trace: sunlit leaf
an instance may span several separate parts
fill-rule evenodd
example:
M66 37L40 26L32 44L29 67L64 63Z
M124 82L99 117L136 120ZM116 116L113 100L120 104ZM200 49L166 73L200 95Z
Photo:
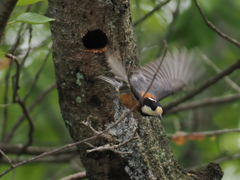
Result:
M18 0L17 4L15 5L17 6L21 6L26 5L33 4L40 1L46 1L44 0Z
M35 13L30 12L22 14L20 16L19 15L15 21L16 22L21 22L31 24L42 24L50 21L54 21L56 19L49 18L43 15L42 15Z

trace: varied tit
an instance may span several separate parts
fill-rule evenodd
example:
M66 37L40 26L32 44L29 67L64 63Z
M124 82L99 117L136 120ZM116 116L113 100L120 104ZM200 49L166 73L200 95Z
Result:
M107 61L112 71L120 82L114 79L104 76L98 76L98 78L103 80L113 85L117 90L119 94L119 99L126 107L130 109L134 108L133 112L139 112L145 116L158 116L162 121L162 116L163 110L161 104L158 102L170 95L174 94L183 88L189 81L192 77L196 70L197 63L192 63L194 57L193 53L189 53L185 48L180 51L179 52L176 48L171 55L168 51L162 63L158 72L157 71L161 59L156 60L139 68L135 71L129 76L127 75L126 71L121 62L117 60L116 56L108 52L106 52ZM150 88L146 94L146 92L151 83L151 82L156 72L157 73L155 78Z

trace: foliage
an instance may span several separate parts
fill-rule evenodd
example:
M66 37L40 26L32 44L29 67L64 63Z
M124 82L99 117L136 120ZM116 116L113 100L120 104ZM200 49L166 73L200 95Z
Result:
M33 4L39 1L45 1L43 0L18 0L18 1L16 5L17 6L22 6L26 5Z
M20 15L16 18L15 22L21 22L29 24L41 24L51 21L55 20L54 19L46 17L42 15L35 13L30 12L28 13L24 13Z

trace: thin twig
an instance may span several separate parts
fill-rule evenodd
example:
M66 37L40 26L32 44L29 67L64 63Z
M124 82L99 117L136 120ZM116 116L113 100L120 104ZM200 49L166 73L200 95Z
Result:
M38 159L40 159L46 156L48 156L52 154L71 147L82 144L82 143L86 143L86 142L94 140L101 136L103 134L110 130L112 128L116 126L126 117L136 108L138 104L136 104L131 110L126 113L125 114L123 117L118 120L113 124L104 130L95 135L80 141L74 143L68 144L59 148L46 152L42 154L26 160L18 163L14 165L14 168L12 168L12 167L8 169L2 173L1 172L0 177L4 176L6 174L12 170L13 169L17 167L34 161ZM153 77L152 81L148 89L145 93L140 99L139 102L141 102L143 98L146 94L150 88L150 87L153 82L155 78ZM165 51L164 56L165 56L167 49L167 45L165 45ZM156 70L155 77L158 72ZM160 69L160 65L159 68L157 69ZM164 58L163 56L163 58L162 61ZM160 63L161 65L161 62Z
M90 153L96 151L104 151L109 150L114 152L118 154L131 154L128 152L123 152L115 150L121 147L122 146L123 146L133 140L139 139L137 138L139 137L131 137L130 139L122 143L116 145L112 145L108 144L98 147L96 147L89 143L85 143L94 149L86 150L87 153Z
M22 23L20 26L20 27L17 33L17 36L14 43L11 48L9 52L11 54L15 55L16 50L20 44L20 41L23 36L24 36L25 32L25 29L23 32L23 28L25 24L26 23Z
M135 28L137 25L138 25L153 14L154 12L159 10L161 7L171 1L169 0L167 0L162 3L158 5L151 11L135 22L134 23Z
M34 79L31 85L31 86L23 99L23 102L26 102L26 100L32 91L36 84L40 74L41 73L44 66L45 65L48 58L51 53L51 49L49 49L49 51L45 57L45 59L44 59L42 64L41 65L41 66L36 74Z
M20 69L21 69L20 66L19 60L14 56L10 54L6 54L6 57L11 59L14 60L14 61L17 66L16 74L13 76L13 103L16 103L17 102L19 97L18 96L17 92L20 87L19 85ZM15 79L15 83L14 81Z
M166 40L162 41L164 42L164 47L165 45L163 55L158 67L157 71L155 73L149 86L148 87L148 88L144 95L142 96L141 101L138 102L141 102L145 96L152 86L153 83L156 78L157 75L161 67L163 61L167 52L167 44Z
M226 161L237 159L239 159L240 158L240 154L236 154L232 155L218 159L217 159L212 162L218 163L222 163ZM203 165L193 167L189 167L185 169L187 170L199 170L203 168L208 166L208 164L203 164Z
M91 120L92 116L91 116L87 117L87 118L86 122L82 122L80 123L86 126L92 131L93 135L95 135L99 133L99 131L96 131L91 125ZM102 137L110 142L120 142L119 139L116 138L108 134L104 134L100 137ZM123 115L125 113L124 111Z
M18 89L20 88L19 84L19 80L20 74L21 66L17 58L14 56L10 54L6 54L6 57L11 58L15 62L17 66L17 70L15 76L14 74L15 80L15 81L13 85L14 87L13 100L14 104L16 101L21 107L23 111L26 116L29 123L30 128L28 136L29 136L28 141L21 151L17 154L19 155L29 146L31 145L33 141L33 137L34 127L33 121L27 108L25 102L23 102L20 98L18 94Z
M197 1L198 0L195 0L195 3L198 9L206 24L217 33L222 37L232 43L239 47L240 47L240 42L239 42L236 40L232 38L225 34L216 27L209 21L208 20L201 9Z
M0 104L0 107L7 107L13 104L10 103L8 104Z
M13 62L11 58L9 59L11 59L9 67L5 77L5 83L4 100L4 104L8 104L8 97L9 79L11 70ZM17 36L14 43L9 52L11 54L15 54L15 52L20 43L20 40L22 36L23 26L24 28L24 23L22 23L17 33ZM2 135L1 139L3 140L5 135L6 129L7 119L8 107L5 107L3 110L3 118L2 131Z
M21 68L24 66L25 62L28 57L31 50L32 50L31 46L32 34L32 26L31 25L28 26L29 28L28 27L29 31L29 38L28 45L28 49L26 53L22 59L21 66Z
M240 128L236 128L238 129L225 129L221 130L209 131L202 132L186 133L180 135L184 137L190 136L188 137L195 136L213 136L226 133L239 132L240 132ZM176 136L175 134L170 134L172 135L167 135L168 138L172 138Z
M192 109L200 107L205 107L213 105L219 105L223 103L227 103L239 100L240 98L240 94L236 94L234 95L223 97L208 98L204 100L193 102L192 102L175 107L172 108L168 110L165 114L169 114L174 113L181 111Z
M11 165L11 167L15 167L14 166L10 158L0 149L0 153L7 159L7 163Z
M30 112L41 102L48 93L56 87L56 83L55 82L53 83L43 91L29 107L28 110ZM23 121L25 117L26 117L24 113L16 120L16 121L12 127L9 132L5 137L3 142L8 143L13 136L15 131L16 131L16 130L20 125Z
M87 172L81 172L71 175L68 176L64 178L60 179L61 180L78 180L82 179L87 178L86 173Z
M219 163L221 163L229 160L238 159L240 158L240 154L235 154L230 156L229 156L215 160L214 161L214 162Z
M202 54L203 60L214 69L217 73L221 72L221 69L218 68L206 55ZM234 89L238 92L240 93L240 87L227 76L226 75L223 79Z
M18 155L22 154L28 146L29 146L33 143L33 139L34 127L33 121L30 115L30 113L27 108L25 103L21 100L19 99L18 103L19 103L28 121L30 127L28 135L28 142L23 146L22 150L19 151Z
M77 154L71 155L73 154L68 155L70 154L66 155L66 154L64 155L57 156L51 157L49 157L45 159L39 159L34 162L37 163L69 163L73 158L77 156ZM26 160L26 157L25 159L21 158L15 158L17 159L13 159L12 161L14 164L18 163L19 163ZM1 161L0 159L0 163L8 163L7 161L2 159ZM14 166L13 164L13 169L14 167Z
M4 104L8 104L9 100L8 102L9 83L9 79L12 66L12 61L11 59L10 64L5 77L5 82L4 97ZM3 111L3 115L2 130L2 137L1 135L2 142L4 138L6 133L7 120L8 110L8 106L4 107Z
M194 90L181 97L174 101L169 103L169 104L163 106L163 108L165 111L172 108L177 106L178 105L191 98L192 98L198 94L212 85L225 76L232 73L235 70L240 68L240 59L237 60L237 61L228 67L224 70L212 77L208 79L200 86Z
M1 149L7 154L16 154L22 149L24 145L21 144L15 145L6 144L0 143L0 149ZM43 153L49 151L56 149L56 148L37 147L35 147L29 146L31 147L27 147L23 154L30 155L38 155ZM76 147L72 147L64 150L63 151L52 154L54 156L60 155L63 154L72 154L77 153L77 151Z

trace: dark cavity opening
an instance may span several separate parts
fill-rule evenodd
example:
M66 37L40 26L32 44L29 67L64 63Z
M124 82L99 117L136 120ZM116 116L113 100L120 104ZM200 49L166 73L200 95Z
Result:
M83 38L83 42L84 46L88 49L95 49L104 48L107 44L107 38L106 34L102 31L98 29L99 30L89 31L88 32Z

